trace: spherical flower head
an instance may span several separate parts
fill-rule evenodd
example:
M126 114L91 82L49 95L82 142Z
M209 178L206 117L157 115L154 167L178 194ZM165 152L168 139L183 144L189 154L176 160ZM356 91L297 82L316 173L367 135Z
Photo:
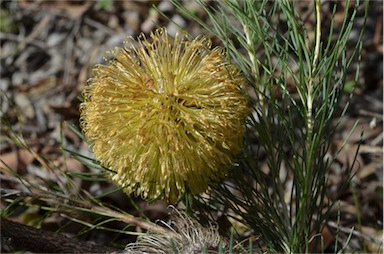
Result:
M227 61L227 54L222 47L211 48L211 40L201 36L189 41L187 35L179 33L172 39L163 27L151 34L151 39L147 39L144 35L140 35L137 41L129 37L124 48L117 48L109 52L112 58L107 65L96 65L93 69L92 76L88 81L83 93L84 101L80 107L81 114L80 123L86 138L91 142L93 151L101 165L111 170L110 177L128 194L134 193L148 199L167 198L169 202L175 203L187 189L192 194L197 194L206 190L210 184L218 181L223 178L234 163L235 156L240 153L244 131L244 122L249 112L248 101L241 88L247 82L237 67Z

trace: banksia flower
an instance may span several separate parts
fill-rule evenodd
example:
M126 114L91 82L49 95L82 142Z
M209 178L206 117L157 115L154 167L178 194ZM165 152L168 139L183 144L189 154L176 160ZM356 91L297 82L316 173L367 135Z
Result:
M168 254L169 253L182 253L186 254L193 253L249 253L239 243L233 244L235 243L230 244L228 239L221 237L218 231L218 226L210 224L209 227L204 227L194 219L189 216L184 212L172 207L172 220L167 223L160 221L160 225L161 225L170 230L170 234L154 233L149 231L144 234L139 235L136 242L128 244L125 249L125 253L129 254L150 253Z
M240 151L244 132L244 122L249 110L247 100L241 89L246 80L238 69L226 60L227 55L224 49L219 47L211 49L211 41L205 37L198 37L190 41L186 35L178 34L173 38L167 35L166 29L157 29L151 36L151 41L141 34L137 41L129 37L124 48L116 48L109 52L113 58L108 65L96 65L83 93L84 101L80 107L81 114L80 121L85 136L91 142L93 151L101 165L112 170L111 179L123 188L126 193L140 195L144 198L166 198L173 204L187 190L194 195L205 191L210 183L216 182L226 175Z

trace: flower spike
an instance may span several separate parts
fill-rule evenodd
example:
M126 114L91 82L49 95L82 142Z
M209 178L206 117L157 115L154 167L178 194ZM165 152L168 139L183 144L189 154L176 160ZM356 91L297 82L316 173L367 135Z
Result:
M241 149L245 120L249 112L248 101L241 88L247 81L237 67L226 60L226 52L222 47L211 48L211 41L203 36L188 41L188 36L180 33L176 34L175 38L168 36L166 29L160 28L151 34L151 40L142 35L136 41L129 37L124 48L116 48L108 53L113 57L107 65L97 65L93 68L92 76L88 81L83 93L84 101L80 107L81 114L80 123L86 137L91 142L93 152L103 166L117 173L109 173L112 180L121 186L127 194L133 193L147 199L167 198L170 203L175 203L187 189L194 195L206 190L210 184L216 182L225 177Z

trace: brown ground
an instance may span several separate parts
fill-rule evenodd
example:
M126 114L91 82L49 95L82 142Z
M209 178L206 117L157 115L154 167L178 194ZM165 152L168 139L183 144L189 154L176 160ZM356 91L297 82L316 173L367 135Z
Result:
M68 128L68 124L78 125L79 113L79 99L93 64L101 62L105 51L121 44L126 35L137 36L141 31L147 34L157 26L166 25L172 35L178 28L156 12L152 5L156 6L173 20L194 35L204 32L201 28L188 18L182 17L168 1L127 1L123 2L99 1L29 1L21 0L11 2L1 1L0 24L1 51L0 55L1 67L0 73L2 132L6 132L5 126L9 123L13 131L22 134L29 149L24 149L2 135L1 139L0 172L2 200L0 205L7 216L14 221L49 230L65 232L70 235L77 234L85 227L64 214L51 213L42 208L45 204L37 202L34 207L28 207L19 203L11 208L7 205L16 198L11 193L25 190L12 175L16 174L40 186L51 185L59 180L50 168L58 169L62 172L83 173L92 171L60 149L61 147L89 156L87 144ZM382 3L374 0L371 5L364 45L359 83L349 110L333 140L332 149L337 149L343 143L354 123L359 120L360 124L349 140L345 148L338 158L337 166L341 171L351 163L360 138L360 130L364 129L363 142L357 157L356 174L351 186L341 197L341 230L346 237L353 226L356 230L350 243L351 250L379 252L380 241L382 248L383 196L383 82L383 40ZM166 204L159 202L149 205L135 198L129 198L118 191L105 197L103 201L136 216L141 215L132 204L132 199L152 221L167 218ZM80 234L79 239L90 240L103 244L114 242L117 247L133 241L134 237L98 229ZM114 189L108 182L95 182L77 178L76 183L83 189L96 196ZM329 239L330 246L334 241L336 220L323 235ZM331 181L336 186L343 181L343 176L334 171ZM195 8L197 14L204 19L204 12L196 5L187 1L188 8ZM109 228L124 229L125 223L115 222L106 224ZM81 217L82 222L97 223L91 218ZM141 229L137 226L127 228L132 231ZM1 251L8 251L7 247L3 242ZM344 12L341 8L336 18Z

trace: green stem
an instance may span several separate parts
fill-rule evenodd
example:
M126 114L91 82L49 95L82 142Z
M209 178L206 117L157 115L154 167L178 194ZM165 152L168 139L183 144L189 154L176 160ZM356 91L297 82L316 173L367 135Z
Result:
M277 160L278 156L278 152L273 144L272 131L268 117L268 113L267 107L264 96L265 87L258 87L256 90L259 102L261 113L261 118L264 123L266 127L266 133L268 133L270 137L270 146L269 150L271 154L270 156L271 162L270 160L273 180L273 201L276 207L281 207L282 216L284 217L280 220L283 224L282 226L286 231L286 232L290 231L289 214L287 205L284 199L284 192L283 183L281 182L279 174L280 164ZM255 79L256 80L260 80L260 75L258 67L258 64L254 50L254 42L252 32L246 22L242 23L244 33L246 37L246 41L248 46L247 52L251 62L251 72ZM268 62L271 62L270 58Z
M320 53L321 33L321 21L320 4L320 0L314 0L315 4L316 18L316 29L315 33L316 35L314 53L312 67L309 71L309 79L307 85L307 105L306 126L307 130L306 137L306 154L307 152L306 165L305 183L304 185L305 187L303 195L303 202L300 208L302 209L302 216L303 216L299 222L300 228L298 229L299 237L298 239L302 239L309 236L310 232L310 225L312 216L311 211L311 203L317 200L312 200L313 194L312 196L313 180L314 168L313 168L315 152L314 149L314 142L316 142L316 135L314 135L314 128L313 107L314 95L315 80ZM300 250L296 248L300 248L303 246L295 246L295 250Z
M259 72L255 54L254 49L252 38L249 27L246 23L242 23L245 36L246 36L246 41L248 46L248 50L247 50L251 63L251 72L255 78L255 80L259 80L260 75ZM265 90L260 88L256 90L259 101L260 104L263 111L263 115L264 115L265 107L263 94L262 94L261 90Z

